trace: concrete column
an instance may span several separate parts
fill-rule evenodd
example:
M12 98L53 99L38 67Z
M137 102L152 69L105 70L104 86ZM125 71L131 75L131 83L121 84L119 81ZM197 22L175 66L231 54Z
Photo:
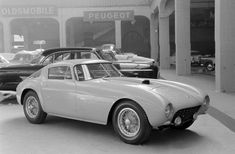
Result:
M3 23L3 33L4 47L4 52L11 52L11 48L12 48L11 44L12 40L11 37L10 22L7 20L6 19Z
M4 52L4 44L3 31L3 26L1 20L0 22L0 53L3 52Z
M235 92L235 51L234 53L235 45L235 1L233 0L215 0L215 31L216 53L216 71L215 69L216 75L216 90L222 92Z
M159 59L158 55L159 51L158 48L159 50L158 37L158 28L157 23L158 25L158 20L155 16L154 13L152 16L151 14L150 27L150 32L151 48L151 58L153 58L157 63L158 57Z
M115 43L117 48L121 48L121 21L115 21Z
M169 41L170 43L169 36L169 16L165 17L159 17L159 35L160 51L160 68L163 69L169 69L170 67L170 46Z
M66 24L65 26L66 22L65 24L64 20L62 20L58 23L60 24L59 27L60 35L59 33L60 41L60 47L66 47Z
M177 75L187 75L191 73L191 53L190 34L190 0L175 0L175 33L176 53L176 71Z
M70 25L67 26L70 26L70 34L69 38L67 38L69 41L69 46L71 47L75 47L75 28L74 30L75 27L73 22L72 21ZM68 47L68 44L67 45Z

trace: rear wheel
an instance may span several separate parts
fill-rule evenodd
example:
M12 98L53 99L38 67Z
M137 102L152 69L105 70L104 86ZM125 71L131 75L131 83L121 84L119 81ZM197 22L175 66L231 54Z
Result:
M115 109L113 115L112 121L115 132L119 135L120 139L129 144L140 144L147 140L149 138L151 131L151 127L148 121L148 119L143 109L137 104L131 101L125 101L118 105Z
M38 124L44 122L45 119L47 115L42 109L39 99L36 93L32 91L28 91L24 97L23 101L23 105L24 113L27 119L30 123Z

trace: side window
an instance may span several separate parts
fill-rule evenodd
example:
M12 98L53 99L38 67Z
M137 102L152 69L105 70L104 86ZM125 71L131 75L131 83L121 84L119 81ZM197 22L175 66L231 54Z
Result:
M75 67L75 71L77 75L77 80L80 81L84 81L85 80L83 70L81 65L76 65Z
M53 63L53 55L52 55L48 57L42 62L45 66L46 65Z
M65 52L67 53L63 53L55 54L55 57L54 62L58 62L63 60L67 60L71 59L71 53Z
M55 54L55 57L54 62L57 62L62 61L63 56L64 55L60 53L58 54L59 53Z
M71 53L64 53L63 56L62 60L68 60L72 59L71 56L72 58Z
M78 51L80 52L76 52L76 55L74 59L99 59L99 57L95 54L89 51Z
M53 67L48 69L48 79L64 80L65 79L72 79L72 76L70 68L67 66L60 66L56 67Z
M72 79L72 76L70 67L67 67L66 74L65 72L65 77L63 78L68 79Z

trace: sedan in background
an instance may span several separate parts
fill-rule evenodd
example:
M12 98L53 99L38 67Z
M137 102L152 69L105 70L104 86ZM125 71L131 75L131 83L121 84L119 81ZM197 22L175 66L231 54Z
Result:
M149 66L146 68L142 68L147 66L146 65L146 64L141 65L143 64L128 63L128 66L133 66L130 68L131 67L120 68L122 67L119 67L124 65L124 63L116 61L115 59L111 60L112 56L113 55L108 55L104 56L103 52L98 49L94 48L84 47L82 47L78 48L61 48L49 49L36 54L35 59L29 61L31 63L17 64L2 68L0 68L0 90L16 90L16 86L25 78L29 76L43 67L49 64L54 63L65 60L76 59L103 59L108 60L112 61L115 66L126 76L133 77L147 77L158 78L159 73L158 71L158 67ZM15 59L19 59L21 58L17 58Z
M111 62L100 60L76 59L78 60L67 60L48 65L33 74L18 85L16 97L19 104L23 105L24 114L29 122L35 124L43 123L48 114L68 118L90 122L106 125L110 122L120 139L129 144L140 144L149 139L152 129L159 129L167 127L178 129L185 129L191 126L197 118L197 116L205 113L208 109L210 100L208 95L202 91L189 85L171 81L156 79L137 78L123 77L121 73L115 68Z

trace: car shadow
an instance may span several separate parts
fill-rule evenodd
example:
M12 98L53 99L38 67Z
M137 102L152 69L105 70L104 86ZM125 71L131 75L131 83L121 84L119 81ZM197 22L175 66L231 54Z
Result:
M182 146L187 147L194 144L204 138L196 133L188 129L184 130L167 129L162 131L154 130L152 132L149 141L144 144L151 145L167 145L171 144L176 147L181 147L182 149ZM80 121L63 118L52 116L48 116L46 121L44 125L52 126L55 125L58 127L60 126L61 129L66 129L70 131L79 131L83 133L84 134L99 134L105 137L113 138L114 137L118 139L117 135L115 133L111 124L107 125L107 126L96 124Z
M29 131L36 132L40 136L45 134L52 135L58 133L63 133L63 136L70 138L82 138L82 136L87 136L91 139L97 140L101 140L105 142L104 145L110 142L115 142L115 144L122 144L127 145L119 140L118 136L115 133L113 129L111 124L107 125L102 125L96 124L80 121L63 118L52 116L48 116L44 124L30 124L23 115L22 117L13 118L8 120L4 122L4 126L1 127L1 131L9 131L9 127L15 130L17 127L17 134L23 134L31 132ZM167 148L168 146L178 149L187 148L196 144L204 139L204 137L197 134L197 133L190 130L184 130L184 131L169 129L163 131L153 130L149 139L150 140L142 145L145 147L163 147Z
M150 140L151 141L147 142L147 145L171 146L174 147L178 149L187 148L191 146L193 146L197 143L205 139L204 138L204 137L199 135L199 134L189 129L184 130L180 130L172 129L169 128L162 131L157 130L153 130L151 134Z

